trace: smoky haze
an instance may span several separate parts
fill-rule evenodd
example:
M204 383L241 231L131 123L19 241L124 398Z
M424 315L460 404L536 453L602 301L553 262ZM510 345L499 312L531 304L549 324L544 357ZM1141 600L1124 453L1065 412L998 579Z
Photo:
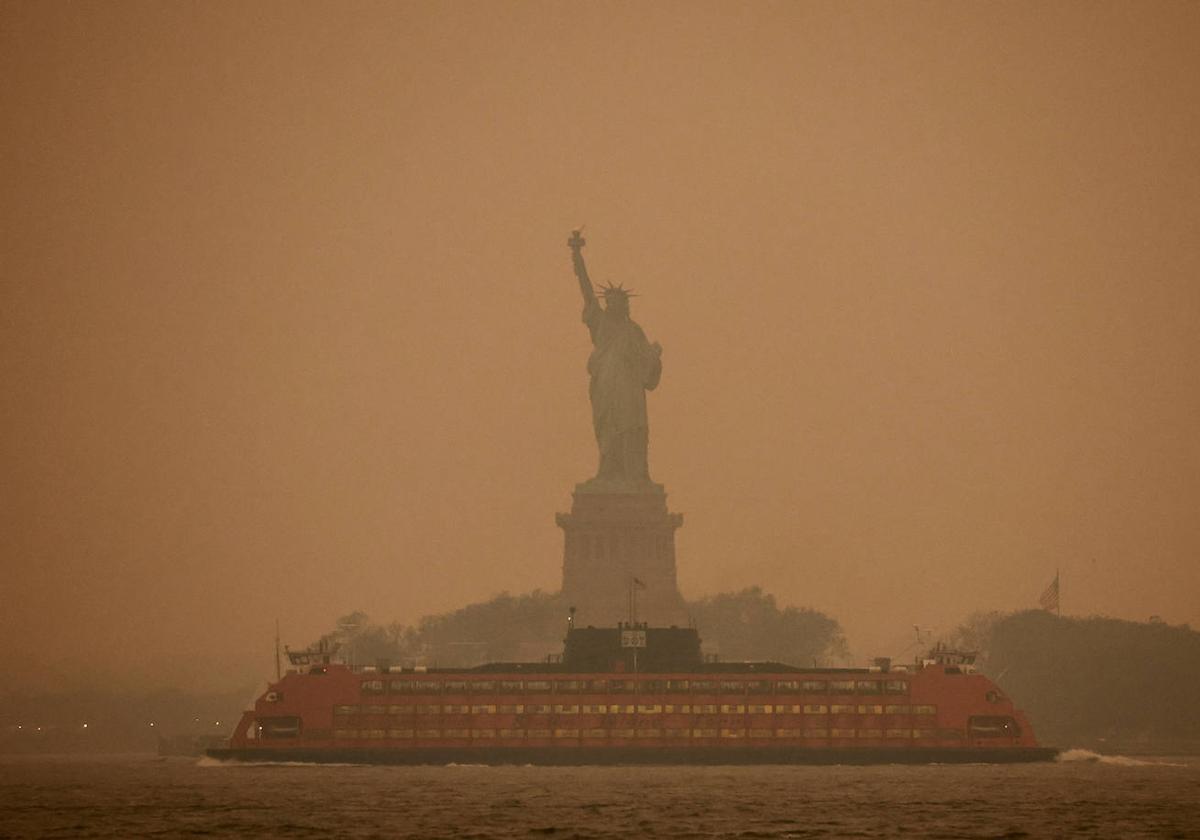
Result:
M1200 623L1200 332L1200 5L1179 3L715 4L7 3L0 7L3 274L0 289L4 639L21 640L4 679L13 689L95 684L227 687L270 673L275 617L293 645L314 639L350 610L407 622L496 594L559 587L563 542L553 518L595 466L585 363L589 349L565 237L584 222L592 279L634 287L633 316L664 349L662 385L649 397L651 473L687 518L678 535L679 585L687 598L758 583L785 604L810 605L839 619L856 656L895 653L911 641L913 624L949 630L970 611L1028 608L1060 567L1064 613Z

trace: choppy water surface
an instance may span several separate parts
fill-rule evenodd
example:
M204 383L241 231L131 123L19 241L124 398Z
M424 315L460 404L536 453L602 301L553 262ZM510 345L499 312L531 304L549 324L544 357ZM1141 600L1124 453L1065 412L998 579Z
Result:
M916 836L935 837L1200 837L1200 759L1100 759L1076 750L1057 763L1011 766L845 767L565 768L449 766L424 768L286 765L226 765L207 760L140 757L0 759L0 837L259 836L318 837L628 838L637 837L755 838Z

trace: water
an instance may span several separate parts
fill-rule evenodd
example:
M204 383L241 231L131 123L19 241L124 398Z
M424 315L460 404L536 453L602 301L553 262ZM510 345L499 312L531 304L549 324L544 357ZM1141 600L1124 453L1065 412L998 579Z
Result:
M1057 763L1022 765L823 767L564 768L455 766L426 768L293 765L227 765L207 759L160 759L150 756L33 758L0 758L0 837L249 836L379 838L413 837L522 838L738 837L745 838L866 837L1200 837L1200 757L1174 759L1105 757L1075 749Z

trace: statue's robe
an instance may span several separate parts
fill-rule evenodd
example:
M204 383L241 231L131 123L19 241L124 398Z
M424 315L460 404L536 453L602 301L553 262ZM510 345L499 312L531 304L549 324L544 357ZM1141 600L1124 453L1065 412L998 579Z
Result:
M649 480L647 452L648 442L648 422L645 391L656 388L661 375L661 359L651 346L641 328L628 317L608 313L594 300L585 305L582 321L588 326L594 348L588 361L594 429L600 452L599 480L642 482Z

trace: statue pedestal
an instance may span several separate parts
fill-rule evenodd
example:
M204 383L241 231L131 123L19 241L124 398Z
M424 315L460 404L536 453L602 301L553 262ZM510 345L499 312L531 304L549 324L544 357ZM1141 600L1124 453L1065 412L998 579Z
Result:
M604 483L593 480L576 486L571 512L555 515L565 537L562 592L567 604L577 608L576 625L611 626L630 619L630 585L635 577L645 585L635 590L637 620L660 626L687 625L686 608L677 587L674 533L682 524L682 514L668 512L663 486L651 483L634 486Z

